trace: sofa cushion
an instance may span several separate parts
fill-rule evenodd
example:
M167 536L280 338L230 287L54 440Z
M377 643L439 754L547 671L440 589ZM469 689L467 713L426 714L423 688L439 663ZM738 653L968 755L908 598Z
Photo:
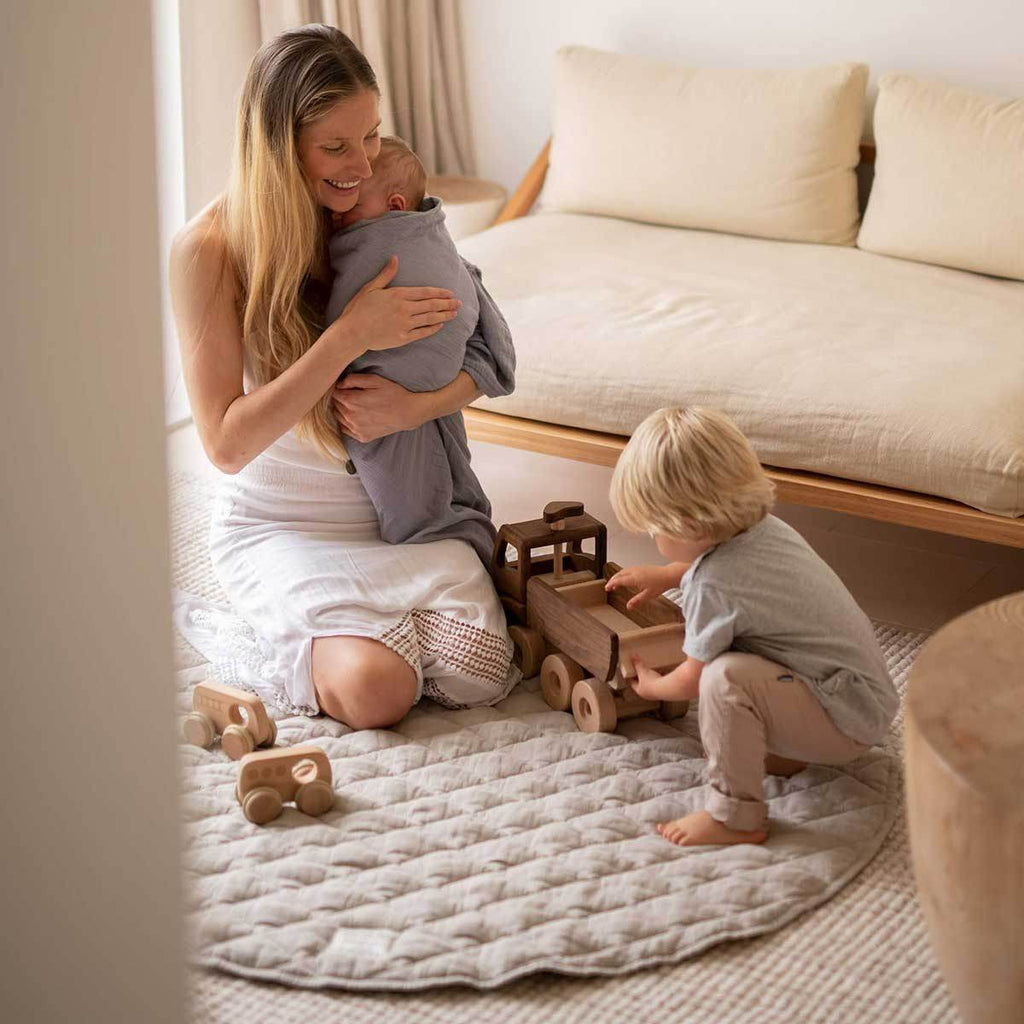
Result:
M1008 100L900 75L888 75L881 78L875 117L877 156L874 181L858 242L861 249L1015 279L1024 279L1024 99Z
M657 224L716 230L760 237L853 245L859 223L855 172L862 129L867 68L857 63L794 71L695 69L657 60L612 54L581 47L568 47L557 54L552 152L543 198L545 209L608 215Z
M517 391L509 398L479 401L482 408L538 420L628 435L651 410L670 404L698 403L721 408L737 420L764 463L886 485L955 499L993 513L1017 517L1024 507L1024 284L880 256L852 248L790 244L581 215L543 213L504 224L460 242L462 254L483 269L485 282L509 321L517 349Z

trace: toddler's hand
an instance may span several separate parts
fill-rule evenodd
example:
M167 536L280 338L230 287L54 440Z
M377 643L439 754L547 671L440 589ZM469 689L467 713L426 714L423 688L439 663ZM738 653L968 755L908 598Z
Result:
M620 587L628 587L639 591L627 601L626 608L630 609L660 595L675 582L668 578L665 566L643 565L621 569L606 582L606 591L610 592Z
M642 698L652 700L660 699L654 691L662 677L660 673L646 666L638 655L632 655L632 662L637 673L637 679L631 682L632 689Z

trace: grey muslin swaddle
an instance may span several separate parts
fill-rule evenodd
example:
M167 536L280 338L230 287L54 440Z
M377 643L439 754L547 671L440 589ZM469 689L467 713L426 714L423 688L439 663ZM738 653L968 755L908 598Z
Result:
M400 260L393 286L430 286L450 289L463 304L458 315L434 335L396 349L368 352L351 362L348 372L378 374L413 392L435 391L449 383L465 368L482 391L490 397L510 394L514 386L515 356L508 325L482 283L480 271L460 257L445 227L441 200L428 196L418 211L396 211L352 225L331 237L330 256L335 276L327 309L328 323L338 316L358 290L381 271L393 254ZM393 543L420 543L449 538L468 540L486 564L490 557L495 537L490 504L472 468L463 417L459 412L365 443L345 436L346 449L377 511L383 540Z

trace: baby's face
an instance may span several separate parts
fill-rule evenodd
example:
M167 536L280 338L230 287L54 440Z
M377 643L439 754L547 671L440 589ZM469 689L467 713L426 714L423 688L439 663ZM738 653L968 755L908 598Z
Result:
M390 211L406 209L407 205L405 198L400 192L389 192L382 177L374 176L363 182L357 203L336 221L343 228L362 221L377 218Z

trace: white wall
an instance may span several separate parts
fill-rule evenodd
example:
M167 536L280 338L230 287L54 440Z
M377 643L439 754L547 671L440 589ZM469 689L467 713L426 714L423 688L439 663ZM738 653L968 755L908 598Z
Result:
M180 7L182 82L182 103L185 151L186 218L190 218L224 190L229 172L234 139L237 102L249 63L260 45L259 3L255 0L178 0Z
M142 1022L172 1024L185 1020L177 764L172 680L162 394L160 283L150 6L137 0L94 0L87 4L8 3L0 12L0 75L2 79L0 193L3 370L0 374L0 419L4 440L0 517L0 661L3 696L0 765L3 792L0 842L0 1018L21 1024Z
M553 56L560 45L577 44L674 60L696 66L799 67L842 60L868 62L874 78L886 71L905 71L1003 95L1024 96L1024 0L686 0L515 0L462 0L463 26L470 104L479 173L513 189L549 135ZM634 155L642 159L642 139Z

